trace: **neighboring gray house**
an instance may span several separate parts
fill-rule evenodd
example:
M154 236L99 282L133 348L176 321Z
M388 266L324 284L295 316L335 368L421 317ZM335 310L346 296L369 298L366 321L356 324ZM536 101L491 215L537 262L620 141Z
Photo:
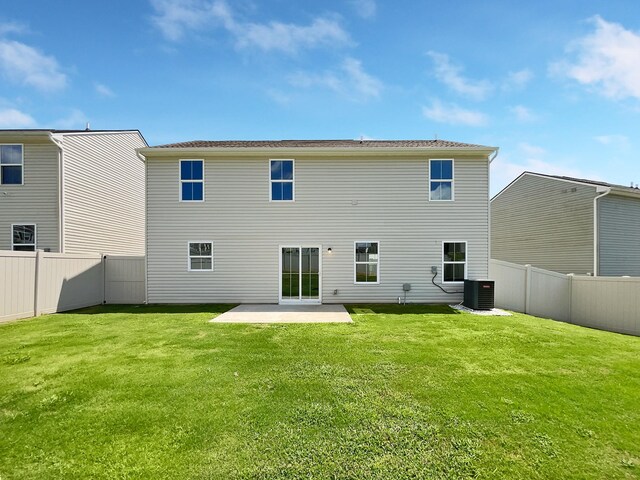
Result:
M0 250L30 250L41 249L53 252L74 253L144 254L144 182L145 169L143 159L137 155L136 149L147 145L140 131L0 130Z
M491 200L491 258L521 264L528 264L557 272L609 276L640 276L640 189L601 182L574 178L525 172L508 185Z
M489 163L497 148L438 140L405 141L289 140L285 141L196 141L139 149L147 163L147 300L151 303L241 302L246 303L297 303L396 302L404 296L403 284L410 284L407 302L459 302L464 278L487 278L489 255ZM448 295L432 282L432 268L437 269L436 284L456 294Z

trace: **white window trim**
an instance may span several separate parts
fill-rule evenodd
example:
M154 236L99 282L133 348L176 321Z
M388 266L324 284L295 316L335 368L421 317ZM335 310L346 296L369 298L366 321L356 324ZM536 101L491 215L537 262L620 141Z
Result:
M21 146L21 164L1 164L1 166L20 166L22 170L21 175L21 183L17 184L7 184L3 183L1 168L0 169L0 184L3 188L7 187L24 185L25 178L24 157L24 144L18 143L0 143L0 146Z
M37 250L38 237L37 234L37 224L32 222L20 222L18 223L12 223L10 231L11 239L10 238L11 244L11 251L14 251L14 245L32 245L30 244L14 244L14 226L34 226L34 238L35 240L33 244L34 248L33 252Z
M380 285L380 256L381 246L379 241L375 240L358 240L354 241L353 250L353 277L355 285ZM359 243L377 243L378 247L378 257L377 262L357 262L356 245ZM375 263L377 267L377 282L358 282L356 272L356 264L372 264Z
M214 242L210 240L189 240L187 243L187 270L190 272L210 272L214 271ZM211 255L196 255L192 256L190 253L190 245L193 243L211 243ZM191 258L211 258L211 269L191 269Z
M465 240L444 240L441 244L441 284L463 284L465 281L445 281L445 273L444 268L445 264L464 264L464 270L463 279L467 278L468 264L469 255L468 246L468 242ZM445 262L444 257L444 243L465 243L465 262L455 261L449 261Z
M179 189L178 193L179 197L179 201L183 203L200 203L205 201L205 163L204 159L196 159L180 159L179 162L178 176L179 182ZM202 180L182 180L181 175L181 166L183 161L198 161L202 162ZM201 181L203 188L203 195L202 200L182 200L182 183L200 183Z
M455 160L452 158L435 158L429 159L428 172L429 182L428 187L428 191L429 201L438 202L453 202L455 199ZM443 160L452 162L452 179L431 179L431 162L434 161L443 161ZM431 198L431 182L443 182L451 181L451 199L447 200L440 200Z
M276 203L291 203L295 202L296 193L295 182L296 173L295 164L295 159L274 158L269 160L268 165L269 191L269 201ZM271 180L271 163L275 161L292 161L292 172L293 176L291 180ZM272 195L272 185L274 182L283 183L287 182L292 183L292 200L273 200Z

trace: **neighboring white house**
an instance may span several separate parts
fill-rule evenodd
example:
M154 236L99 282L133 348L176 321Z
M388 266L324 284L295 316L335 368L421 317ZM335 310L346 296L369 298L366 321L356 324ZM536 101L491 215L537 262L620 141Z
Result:
M491 258L521 264L528 264L545 269L563 273L588 274L607 276L640 276L640 189L596 181L528 172L524 172L491 200Z
M140 255L144 253L144 181L145 169L143 159L137 155L136 149L147 145L139 131L0 130L0 250L33 250L38 249L66 253L99 253Z
M408 283L407 302L460 302L464 278L487 278L489 258L489 163L497 148L438 140L404 141L196 141L138 149L147 161L147 300L151 303L193 303L210 302L287 303L397 302L404 294L403 285Z

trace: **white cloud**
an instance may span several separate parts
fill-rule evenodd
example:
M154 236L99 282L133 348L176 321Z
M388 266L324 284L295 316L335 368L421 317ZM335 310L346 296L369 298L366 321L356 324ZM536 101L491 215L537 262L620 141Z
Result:
M606 146L612 146L620 148L625 148L629 146L629 139L626 135L613 134L608 135L604 135L596 136L594 138L597 142L602 144Z
M358 16L366 19L375 18L377 11L377 5L375 0L350 0L349 4L350 3Z
M34 127L36 123L34 119L28 114L12 108L0 110L0 128L16 129Z
M17 22L4 22L0 24L0 36L4 36L10 34L18 34L25 33L29 30L27 28L24 24Z
M289 53L293 53L303 48L310 48L322 45L345 44L350 42L349 37L336 21L328 18L316 18L309 26L303 26L273 22L262 24L250 23L238 25L231 31L236 37L236 45L241 48L254 47L264 51L281 51Z
M5 77L16 83L27 85L43 91L50 91L63 89L66 85L67 81L66 75L62 73L55 58L48 56L25 44L11 40L0 39L0 70Z
M321 74L312 74L300 72L290 77L289 81L294 87L308 88L318 86L332 90L348 97L354 100L359 100L379 97L384 87L381 81L364 71L361 61L353 58L346 58L338 70L326 72Z
M509 72L505 81L504 80L503 88L506 90L519 90L525 87L533 78L533 73L528 69L524 69L514 72Z
M575 54L575 59L553 64L550 68L551 72L573 79L580 83L594 88L604 96L615 99L633 98L640 99L640 33L625 29L622 25L616 23L608 22L599 16L595 16L589 20L596 27L594 32L576 40L569 45L568 50L570 54Z
M351 58L347 58L343 63L342 68L347 76L348 82L352 88L361 95L367 97L378 97L380 94L383 88L382 82L376 78L366 73L362 67L361 61Z
M100 95L104 97L114 97L116 96L114 92L107 86L103 84L99 83L95 83L94 87L95 87L96 92Z
M545 155L546 151L544 148L524 142L518 144L519 149L524 156L531 157L541 157Z
M536 121L539 117L528 108L521 105L517 105L509 108L510 112L515 116L516 120L522 123L528 123Z
M52 123L54 128L63 129L84 129L88 122L88 117L81 111L77 109L73 109L67 116L56 120Z
M483 126L488 124L488 117L481 112L464 109L454 104L444 104L436 99L429 107L423 107L423 115L427 118L436 122L477 127Z
M484 81L473 81L461 76L462 68L452 64L448 56L434 51L430 51L426 54L431 57L435 65L435 75L438 80L457 93L473 99L480 100L485 99L492 89L491 83Z
M315 18L308 26L274 21L266 23L243 22L238 20L225 0L150 0L156 12L151 19L169 41L180 41L188 32L199 31L221 27L233 36L237 48L256 48L263 51L280 51L293 54L304 48L312 48L324 45L335 46L347 45L352 43L348 33L342 28L337 19L327 16Z
M550 161L547 159L548 153L544 148L528 143L524 142L517 145L517 148L512 152L506 152L502 151L491 165L491 194L494 195L525 171L544 174L598 180L599 176L595 173L581 170L568 165L557 159ZM515 156L518 160L511 160Z

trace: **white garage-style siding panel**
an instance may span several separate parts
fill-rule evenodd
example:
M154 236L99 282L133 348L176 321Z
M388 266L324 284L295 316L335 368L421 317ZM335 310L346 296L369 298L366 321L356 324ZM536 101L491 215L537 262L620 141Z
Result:
M144 255L144 235L145 213L144 201L145 177L144 163L136 154L135 149L147 146L139 132L80 132L64 135L63 142L64 147L65 177L64 187L65 253L92 252L119 255Z
M59 252L59 200L58 195L59 167L58 148L50 143L24 143L24 139L20 141L13 141L9 139L1 139L0 143L22 143L24 159L23 168L23 185L0 185L0 250L11 250L12 224L36 224L36 246L40 249L49 249L53 252Z
M468 278L487 278L488 271L488 158L455 158L455 201L435 203L428 200L428 152L413 156L337 157L326 158L310 155L271 156L266 155L228 158L200 156L205 159L205 202L179 202L179 158L147 157L147 276L148 302L155 303L231 302L256 303L277 303L279 284L279 246L322 245L322 302L327 303L350 302L394 302L403 295L402 283L412 283L407 300L413 302L442 302L461 301L461 295L447 295L431 284L431 265L438 267L438 284L442 277L442 241L466 241L468 249ZM295 158L295 202L269 202L269 158ZM379 285L354 285L354 241L380 241ZM188 272L187 267L187 245L189 241L213 241L214 271ZM462 285L446 285L447 290L462 291ZM199 158L189 153L188 158Z

